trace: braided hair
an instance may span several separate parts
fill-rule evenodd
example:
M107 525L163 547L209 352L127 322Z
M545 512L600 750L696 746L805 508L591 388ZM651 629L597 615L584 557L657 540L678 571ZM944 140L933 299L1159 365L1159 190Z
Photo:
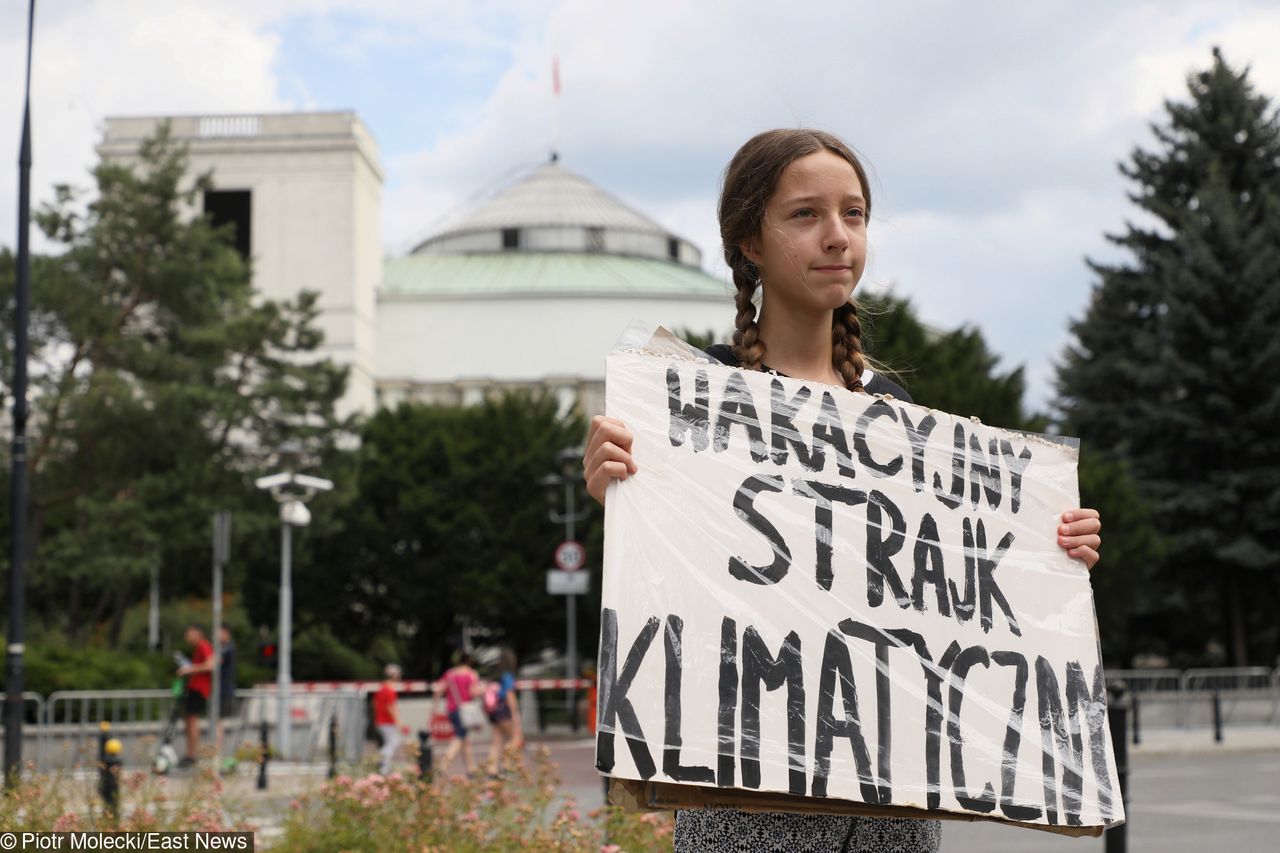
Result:
M727 166L718 211L725 260L733 275L736 311L732 348L743 369L758 370L765 359L766 347L759 335L755 295L761 284L760 271L741 247L762 232L767 202L774 192L784 169L797 159L822 150L831 151L849 162L861 183L866 200L865 215L869 220L871 208L871 194L866 172L853 151L841 139L823 131L807 129L778 129L757 134L740 148ZM852 299L832 314L832 363L848 389L857 392L864 391L861 378L866 362L861 343L861 325L856 303Z

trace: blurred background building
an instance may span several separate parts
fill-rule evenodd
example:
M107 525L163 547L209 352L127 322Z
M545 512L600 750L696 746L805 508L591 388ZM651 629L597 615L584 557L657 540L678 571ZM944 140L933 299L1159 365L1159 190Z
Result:
M238 249L253 262L254 286L267 299L288 299L305 289L319 292L324 354L352 370L342 412L365 412L406 401L468 405L493 392L517 388L549 390L566 410L577 403L586 415L603 411L604 356L630 321L639 319L701 334L728 332L733 315L731 286L702 271L700 249L553 159L458 216L403 257L384 257L379 220L384 173L373 136L354 112L108 118L98 153L118 163L136 160L140 143L169 120L172 137L188 146L193 174L211 170L214 189L203 194L203 208L218 223L234 223Z

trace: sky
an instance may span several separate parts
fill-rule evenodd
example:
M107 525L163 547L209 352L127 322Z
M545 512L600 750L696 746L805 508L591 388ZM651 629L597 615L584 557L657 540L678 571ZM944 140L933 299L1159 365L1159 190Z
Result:
M838 133L860 152L872 172L871 262L863 282L911 298L925 321L940 328L977 326L1007 368L1025 366L1030 407L1048 406L1056 361L1069 341L1068 323L1082 314L1094 281L1084 259L1119 260L1104 237L1137 216L1116 166L1138 146L1149 148L1166 99L1185 100L1187 74L1209 65L1215 44L1234 67L1249 66L1256 90L1280 100L1280 0L1125 2L828 2L544 0L217 0L44 0L37 9L32 84L35 202L50 199L56 182L86 186L106 116L351 109L376 136L385 170L382 229L386 251L395 255L547 158L556 139L563 163L702 247L707 272L725 277L714 210L723 168L737 147L754 133L772 127L815 126ZM26 0L0 1L0 244L14 245L25 44ZM559 57L562 96L552 96L551 57Z

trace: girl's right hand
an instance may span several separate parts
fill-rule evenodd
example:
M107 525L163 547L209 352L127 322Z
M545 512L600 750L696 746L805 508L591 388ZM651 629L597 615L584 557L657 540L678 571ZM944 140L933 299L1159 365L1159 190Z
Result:
M589 494L603 506L608 485L613 479L624 480L638 470L631 455L633 436L620 420L598 415L591 419L583 460L584 476Z

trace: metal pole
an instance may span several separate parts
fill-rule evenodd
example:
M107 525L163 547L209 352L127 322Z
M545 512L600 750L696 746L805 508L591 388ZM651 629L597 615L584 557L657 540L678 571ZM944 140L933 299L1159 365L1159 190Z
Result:
M291 525L282 519L281 557L282 569L280 600L278 658L278 680L277 751L280 758L286 760L289 756L290 716L289 712L291 679L290 658L290 642L292 599L291 576Z
M221 647L219 637L222 618L223 574L223 566L227 556L224 552L229 534L230 516L225 512L217 512L213 518L213 537L212 618L212 628L210 639L215 652L215 666L211 674L210 719L211 731L216 746L222 746L217 736L222 691L227 688L222 684ZM215 757L215 764L221 760L220 752Z
M1214 737L1215 743L1221 743L1223 739L1221 705L1220 692L1215 690L1212 695L1212 710Z
M9 627L6 659L5 768L6 787L13 788L19 780L22 756L25 614L25 564L28 488L28 466L26 442L30 295L30 175L32 162L30 116L30 86L35 0L29 0L26 77L19 163L18 231L15 279L14 342L14 364L11 459L11 567L9 579Z
M572 594L566 595L567 621L566 676L570 679L577 679L579 670L577 643L576 608L576 595ZM566 508L565 531L566 541L576 541L576 530L575 483L572 477L565 477L565 492ZM576 733L578 725L576 689L572 685L568 689L568 713L571 730ZM577 571L585 571L585 567L580 567Z
M1115 758L1120 797L1127 814L1128 761L1126 731L1126 717L1127 709L1123 700L1119 693L1114 693L1112 703L1108 711L1111 739ZM1127 823L1105 830L1105 853L1127 853Z
M159 564L157 563L152 566L149 600L148 627L148 648L153 651L158 650L160 646L160 615L159 611L160 605Z

